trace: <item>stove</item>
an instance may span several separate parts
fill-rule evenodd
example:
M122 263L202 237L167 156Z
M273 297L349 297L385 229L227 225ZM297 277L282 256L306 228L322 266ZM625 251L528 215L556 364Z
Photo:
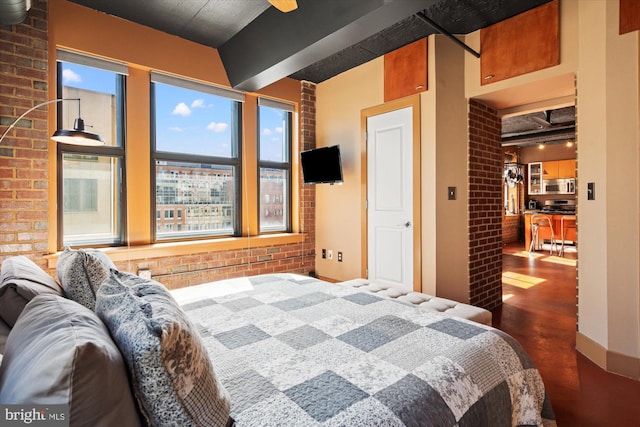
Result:
M543 208L542 206L541 212L555 214L575 214L576 204L574 199L557 199L555 200L545 200Z

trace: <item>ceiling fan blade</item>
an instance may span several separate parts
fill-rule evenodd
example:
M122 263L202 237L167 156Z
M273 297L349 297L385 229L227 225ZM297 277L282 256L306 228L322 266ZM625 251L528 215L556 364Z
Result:
M297 9L298 5L296 0L268 0L270 4L271 4L280 11L285 13Z

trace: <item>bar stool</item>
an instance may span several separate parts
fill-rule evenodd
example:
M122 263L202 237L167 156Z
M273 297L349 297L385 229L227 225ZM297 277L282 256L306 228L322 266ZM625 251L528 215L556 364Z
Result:
M565 241L569 235L574 243L577 241L576 216L574 215L563 215L561 219L561 225L560 223L562 240L561 248L559 254L564 257L564 249Z
M551 217L543 214L533 214L530 219L531 231L532 235L531 242L529 249L529 253L536 249L541 249L540 239L544 240L544 238L549 237L551 242L550 251L551 256L553 253L554 244L557 249Z

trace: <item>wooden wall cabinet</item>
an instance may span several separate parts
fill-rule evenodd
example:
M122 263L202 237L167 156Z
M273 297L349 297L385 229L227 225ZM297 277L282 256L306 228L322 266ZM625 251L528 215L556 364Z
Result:
M427 39L423 38L384 55L384 101L386 102L397 99L427 90Z
M619 23L619 34L623 34L638 30L640 30L640 2L637 0L620 0Z
M533 162L528 164L528 194L533 195L544 194L544 182L549 180L571 178L576 178L576 159L569 159L567 160L561 160L541 162Z
M480 33L481 45L481 86L503 80L560 64L559 13L559 0L554 0L538 7L498 23L482 29Z
M555 179L559 178L558 171L558 161L549 161L545 162L542 162L542 176L543 180Z
M571 159L569 160L562 160L558 161L558 178L576 178L576 159Z
M542 178L545 180L553 179L576 178L576 159L570 159L566 160L552 161L542 162Z

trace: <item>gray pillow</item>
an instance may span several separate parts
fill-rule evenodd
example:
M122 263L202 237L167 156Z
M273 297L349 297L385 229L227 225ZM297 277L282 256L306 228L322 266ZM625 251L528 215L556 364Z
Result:
M102 283L97 293L96 312L108 327L127 364L138 403L149 424L155 426L225 426L229 420L230 404L229 395L217 377L207 352L196 329L164 286L150 279L144 279L129 273L112 270L109 278Z
M69 404L70 425L111 427L140 426L140 419L131 390L122 356L111 339L108 331L96 314L76 303L63 297L51 295L41 295L34 298L25 308L9 335L0 369L0 403L5 404Z
M11 329L1 318L0 320L0 354L1 356L4 352L5 344Z
M110 268L117 269L109 257L102 252L94 249L74 250L67 248L60 254L57 264L57 276L67 297L94 311L95 309L95 294L100 285L109 275Z
M0 276L1 277L0 290L0 317L10 327L12 327L28 302L36 296L42 294L63 295L62 289L54 279L31 260L24 256L14 256L6 259L2 264Z

